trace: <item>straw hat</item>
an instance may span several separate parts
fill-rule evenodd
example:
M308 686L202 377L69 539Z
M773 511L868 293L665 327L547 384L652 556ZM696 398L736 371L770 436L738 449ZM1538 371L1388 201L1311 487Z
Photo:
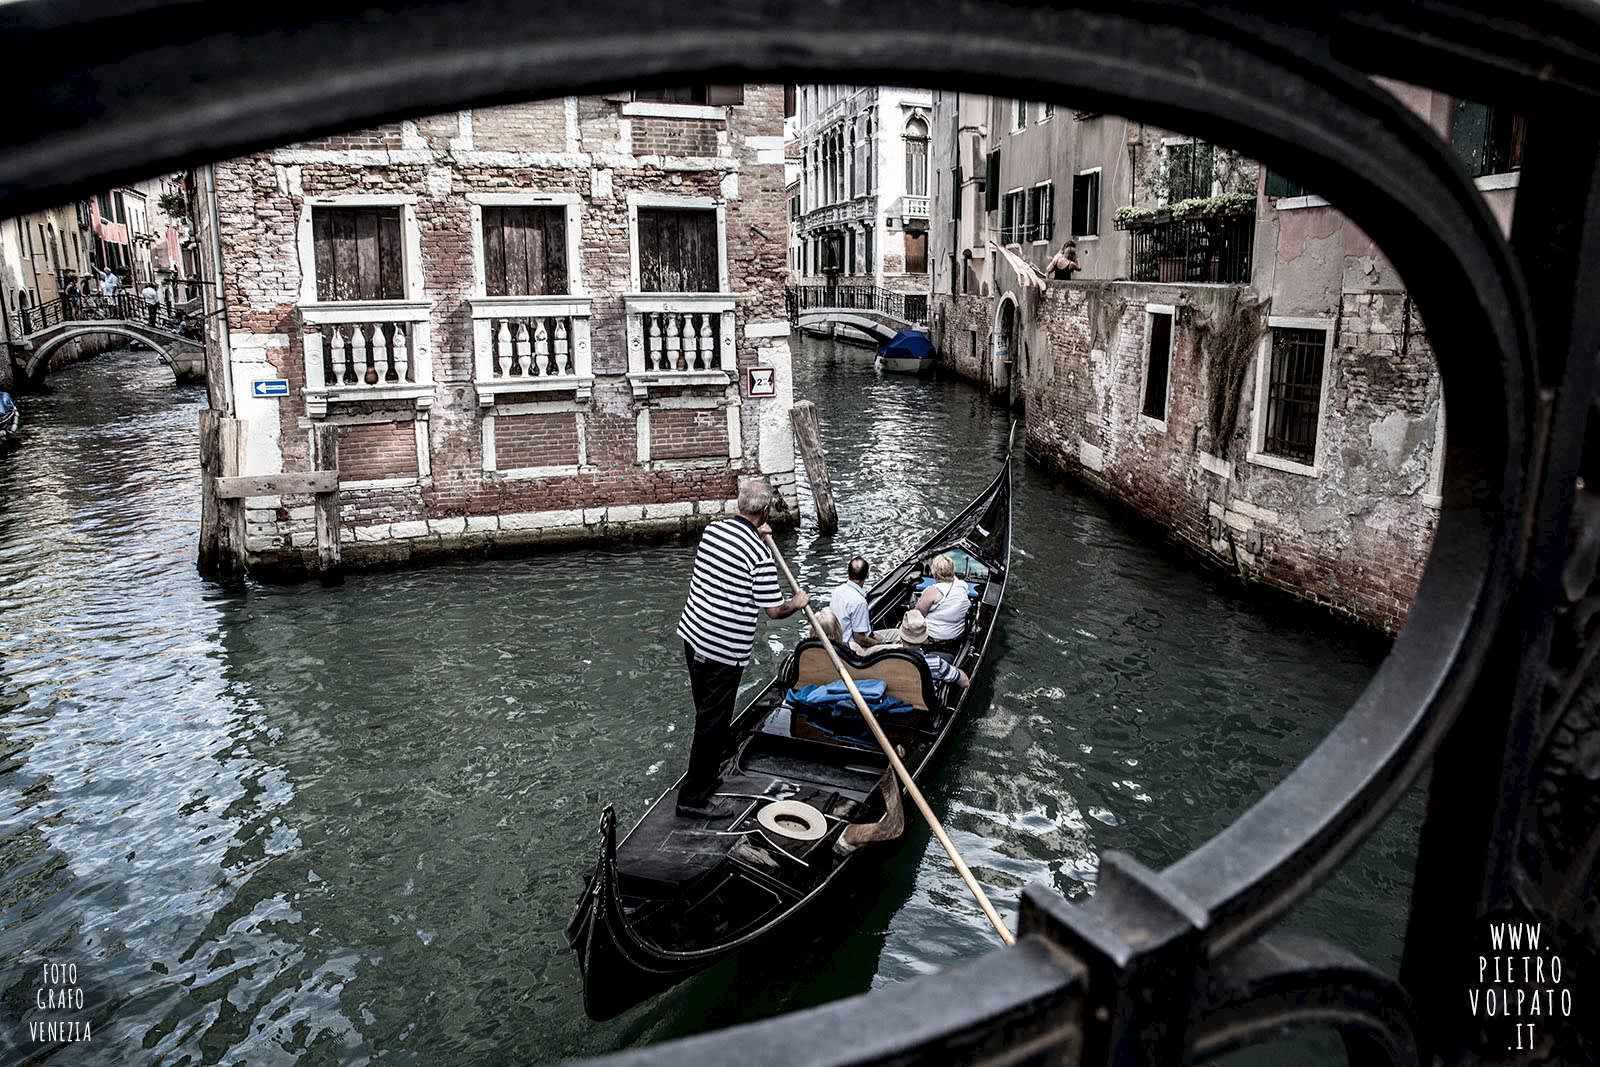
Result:
M910 609L905 615L899 630L899 639L904 645L921 646L927 639L927 625L924 615L916 609Z

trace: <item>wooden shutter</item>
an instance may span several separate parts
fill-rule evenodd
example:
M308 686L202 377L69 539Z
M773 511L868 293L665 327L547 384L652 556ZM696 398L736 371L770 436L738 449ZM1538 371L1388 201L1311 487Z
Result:
M313 208L313 236L317 297L319 301L391 300L404 298L403 258L401 250L400 207L388 208Z
M907 273L925 273L927 269L926 255L927 247L927 236L926 232L916 233L906 232L904 236L905 254L905 269Z
M639 208L637 234L640 263L640 287L644 292L716 292L720 290L718 241L715 211L710 209L671 209Z
M1000 151L997 149L988 153L986 164L985 195L985 210L989 211L996 210L1000 205Z
M1304 190L1302 186L1283 175L1269 169L1266 171L1265 188L1265 195L1271 197L1290 197L1304 195Z
M959 165L952 169L952 219L958 220L962 219L963 198L962 171Z
M1485 146L1488 139L1489 125L1489 110L1485 105L1463 100L1457 102L1452 124L1452 143L1455 151L1470 175L1479 176L1485 172Z
M482 212L486 295L551 295L568 293L569 287L566 254L566 211L556 206L483 207Z
M718 105L727 106L742 105L744 101L744 85L707 85L706 90L706 100L709 105Z

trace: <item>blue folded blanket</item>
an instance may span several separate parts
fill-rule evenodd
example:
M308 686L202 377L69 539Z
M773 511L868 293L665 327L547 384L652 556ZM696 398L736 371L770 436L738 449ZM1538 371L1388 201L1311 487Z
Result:
M824 685L816 684L789 690L785 699L792 706L806 712L811 725L837 738L856 740L870 739L870 733L842 679ZM886 683L880 679L860 679L855 683L870 710L881 722L892 722L894 718L914 711L913 706L898 698L886 696Z
M925 577L918 582L914 591L921 592L937 584L934 578L930 577ZM979 595L979 585L976 583L967 582L969 598L977 598Z

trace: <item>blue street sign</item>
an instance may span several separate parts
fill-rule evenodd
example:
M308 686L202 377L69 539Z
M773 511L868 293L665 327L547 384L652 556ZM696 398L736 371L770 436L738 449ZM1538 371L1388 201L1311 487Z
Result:
M285 379L277 378L275 379L257 379L252 381L252 397L280 397L289 395L289 382Z

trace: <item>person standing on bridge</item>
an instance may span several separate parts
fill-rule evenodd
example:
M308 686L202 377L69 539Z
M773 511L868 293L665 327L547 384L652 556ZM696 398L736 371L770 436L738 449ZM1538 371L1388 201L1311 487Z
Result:
M120 280L115 273L107 269L98 272L102 297L109 299L115 299Z
M140 298L145 310L148 325L152 327L156 326L156 320L159 303L159 295L158 291L152 282L147 281L140 294Z
M810 603L804 590L786 601L782 596L774 559L761 538L771 532L768 522L776 494L768 482L758 479L746 483L739 492L736 517L711 523L703 533L696 552L688 597L676 632L682 638L696 714L689 764L677 798L678 815L717 819L732 812L715 798L740 680L753 648L758 610L777 620L791 615Z

